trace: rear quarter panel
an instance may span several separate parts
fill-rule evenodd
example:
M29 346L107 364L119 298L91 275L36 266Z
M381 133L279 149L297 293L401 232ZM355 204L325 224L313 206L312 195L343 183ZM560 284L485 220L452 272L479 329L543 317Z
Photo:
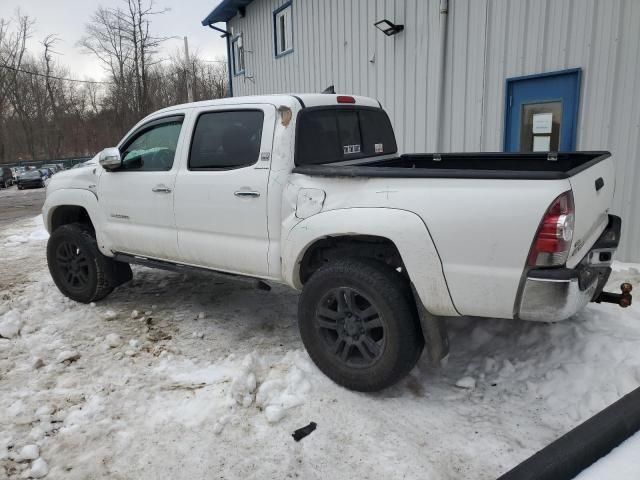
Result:
M391 209L413 213L421 218L435 246L436 263L440 263L455 310L462 315L505 318L513 318L513 311L528 252L544 212L557 196L570 188L568 180L501 180L400 178L338 178L316 177L293 174L285 196L292 203L296 191L301 187L322 189L327 193L321 212L346 208ZM414 232L389 222L385 216L373 213L367 220L378 230L400 238L415 236ZM398 247L412 279L419 272L425 282L434 281L438 274L436 264L426 267L418 267L404 257L409 254ZM415 248L407 244L406 249ZM431 311L430 305L424 304Z

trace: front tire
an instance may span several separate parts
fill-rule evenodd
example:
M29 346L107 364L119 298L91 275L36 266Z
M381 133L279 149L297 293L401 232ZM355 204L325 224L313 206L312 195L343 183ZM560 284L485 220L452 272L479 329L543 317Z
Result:
M83 303L88 303L100 300L107 296L114 288L113 275L111 274L116 268L115 261L103 255L99 250L95 239L90 228L83 224L67 224L56 229L50 236L47 246L47 259L50 272L55 284L62 293L73 300Z
M367 392L378 391L392 385L407 375L419 359L424 343L415 307L411 302L410 287L407 281L393 268L375 260L354 258L333 262L314 273L305 285L299 303L299 329L304 344L310 356L319 369L335 382L349 389Z

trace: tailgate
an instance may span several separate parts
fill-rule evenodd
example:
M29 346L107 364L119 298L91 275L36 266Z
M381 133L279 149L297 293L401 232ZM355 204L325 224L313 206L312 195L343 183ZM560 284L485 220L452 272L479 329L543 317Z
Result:
M572 268L581 261L606 227L608 220L608 213L612 203L615 185L615 175L613 161L610 157L602 160L573 175L569 179L574 197L575 211L575 223L573 241L567 263L568 268Z

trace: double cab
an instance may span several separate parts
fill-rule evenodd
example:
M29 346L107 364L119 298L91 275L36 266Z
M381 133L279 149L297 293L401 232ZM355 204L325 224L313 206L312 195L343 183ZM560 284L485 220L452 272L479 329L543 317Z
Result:
M446 317L467 316L550 322L568 318L592 301L607 301L626 306L632 301L627 283L620 294L603 292L620 236L621 220L609 212L614 190L614 164L608 152L399 154L391 122L378 101L365 97L329 94L302 94L228 98L169 107L145 117L114 147L103 150L92 165L55 174L48 184L43 214L50 237L46 251L51 275L63 294L79 302L97 301L131 278L131 263L170 269L202 269L282 283L301 291L298 317L302 340L315 364L335 382L355 390L372 391L387 387L406 375L416 363L425 346L435 360L447 354Z

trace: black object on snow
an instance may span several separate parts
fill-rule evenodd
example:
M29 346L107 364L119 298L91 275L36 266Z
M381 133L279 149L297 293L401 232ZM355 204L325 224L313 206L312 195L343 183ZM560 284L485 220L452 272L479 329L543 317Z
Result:
M317 425L315 422L310 422L310 424L306 426L296 430L292 435L292 436L296 442L300 441L302 439L307 436L311 433L316 429Z
M640 430L640 387L633 391L592 417L532 456L502 476L497 480L570 480Z

